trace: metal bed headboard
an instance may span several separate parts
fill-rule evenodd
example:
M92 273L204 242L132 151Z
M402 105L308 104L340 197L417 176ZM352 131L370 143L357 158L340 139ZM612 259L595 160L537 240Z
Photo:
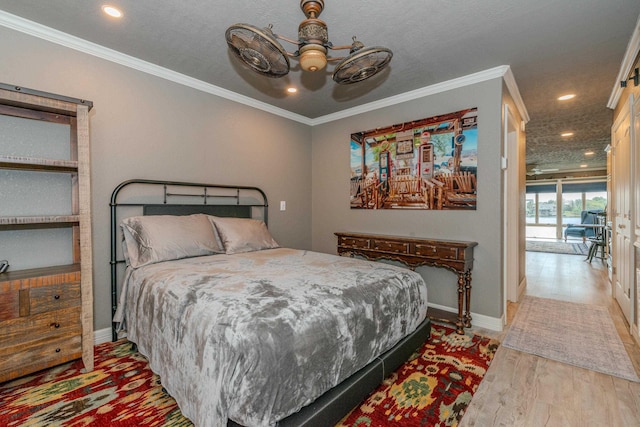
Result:
M118 250L121 241L119 227L121 208L138 209L138 214L147 215L188 215L198 213L226 217L254 218L258 216L255 211L260 210L262 214L261 218L268 226L268 201L266 195L260 188L247 186L238 186L207 184L187 182L132 179L123 182L116 187L112 194L110 203L111 217L111 257L110 261L111 273L111 287L112 319L115 314L118 301L118 265L124 264L124 257L118 257ZM112 340L117 341L117 332L112 321ZM125 201L118 201L124 197L120 192L126 189L129 194ZM193 192L179 192L180 189L188 189ZM154 194L153 190L162 190Z

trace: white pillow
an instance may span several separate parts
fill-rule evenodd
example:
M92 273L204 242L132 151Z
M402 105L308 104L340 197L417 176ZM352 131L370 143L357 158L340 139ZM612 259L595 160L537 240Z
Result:
M231 254L255 251L266 249L279 248L278 244L273 238L267 228L266 224L261 220L242 218L218 217L210 216L209 218L217 231L224 246L226 254Z
M125 258L131 266L135 268L152 263L224 252L219 242L207 215L199 214L183 216L160 215L128 217L121 222L125 246Z

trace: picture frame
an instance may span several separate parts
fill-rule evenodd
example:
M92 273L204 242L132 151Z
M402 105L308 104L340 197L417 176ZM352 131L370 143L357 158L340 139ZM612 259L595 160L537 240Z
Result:
M350 139L350 205L352 209L412 209L435 210L460 209L475 210L477 206L477 159L478 149L477 126L477 107L464 110L351 134Z

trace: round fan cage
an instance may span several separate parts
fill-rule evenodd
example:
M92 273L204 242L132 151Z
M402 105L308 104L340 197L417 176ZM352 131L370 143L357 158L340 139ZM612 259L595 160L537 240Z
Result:
M285 51L275 38L269 28L262 29L246 24L237 24L226 30L226 40L232 52L241 60L254 71L266 76L277 78L288 74L290 67L289 59Z
M393 55L390 49L380 47L371 47L367 48L363 48L355 52L340 62L336 67L333 74L333 79L336 83L345 85L359 82L369 78L383 70L391 60Z

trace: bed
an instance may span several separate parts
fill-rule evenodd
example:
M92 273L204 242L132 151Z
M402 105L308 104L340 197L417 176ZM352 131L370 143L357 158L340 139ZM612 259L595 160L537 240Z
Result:
M115 188L111 201L111 255L114 340L121 329L145 357L169 394L175 398L183 413L198 426L331 426L338 421L412 354L430 335L430 321L426 318L427 302L426 287L421 276L405 268L364 260L280 247L267 228L268 205L266 195L258 188L161 181L129 180Z

